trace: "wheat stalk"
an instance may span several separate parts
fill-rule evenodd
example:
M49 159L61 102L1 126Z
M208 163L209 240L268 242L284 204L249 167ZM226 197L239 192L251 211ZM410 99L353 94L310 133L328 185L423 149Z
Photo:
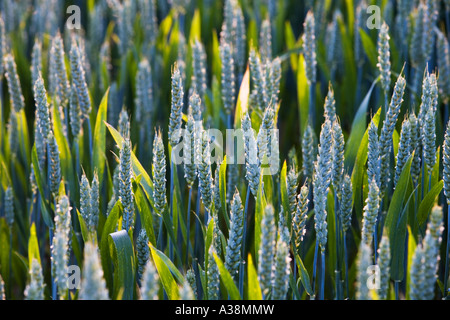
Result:
M138 267L137 278L138 283L141 284L142 277L144 273L145 268L149 260L150 254L149 245L148 247L149 240L146 233L145 229L142 229L140 232L136 242L137 260Z
M37 259L33 258L32 261L31 267L29 271L30 277L30 282L25 289L24 294L26 300L44 300L44 292L45 286L42 271L41 265Z
M380 269L380 288L378 291L378 295L380 300L386 300L388 295L390 279L390 269L391 259L390 242L388 236L384 235L381 240L379 249L378 250L378 257L377 264Z

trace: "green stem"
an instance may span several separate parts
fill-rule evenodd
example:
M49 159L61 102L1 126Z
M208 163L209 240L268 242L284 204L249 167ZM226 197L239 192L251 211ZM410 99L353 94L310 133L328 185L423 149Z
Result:
M378 216L374 232L373 238L374 238L373 242L374 246L374 261L376 264L377 259L377 255L378 241L377 242L378 236L378 232L377 232L380 215L378 215Z
M348 299L350 297L349 292L349 279L348 272L349 274L348 265L348 261L347 242L347 237L345 231L343 236L344 238L344 251L345 269L345 279L346 295Z
M89 139L89 148L90 152L89 157L90 155L90 161L91 169L92 171L94 167L93 160L93 142L92 133L92 129L89 116L88 118L87 116L86 120L88 129Z
M201 234L199 218L200 210L200 204L201 200L200 196L200 192L201 191L197 190L196 211L197 216L195 230L195 237L194 252L194 256L197 255L197 260L199 257L199 255L198 255L200 248L200 242Z
M294 263L294 267L293 274L294 284L295 282L296 286L297 287L297 263ZM295 297L294 291L293 293L293 300L296 300ZM292 247L294 247L293 249L295 250L295 245ZM293 291L298 289L298 288L295 288Z
M12 251L12 245L13 247L12 238L13 240L12 234L13 230L12 231L12 225L11 228L9 238L9 244L10 242L9 249L9 262L8 260L9 266L9 272L8 276L9 282L8 280L9 285L8 287L9 299L11 299L12 291Z
M363 70L362 66L359 66L358 68L357 77L357 81L356 85L357 85L356 91L356 95L355 99L356 103L355 104L355 108L357 108L359 106L361 97L361 90L362 82ZM356 112L357 110L353 111Z
M336 299L339 300L341 299L340 286L340 274L339 253L339 248L340 236L338 210L339 203L338 202L338 198L336 193L335 191L334 198L335 206L334 210L335 220L335 225L336 247L336 257L335 274L336 278L335 279L335 283Z
M74 141L75 152L76 164L76 169L77 177L80 178L81 176L81 171L80 158L79 141L79 137L76 137Z
M54 277L52 272L51 282L52 286L52 298L53 300L57 300L57 288ZM50 248L52 248L53 242L53 230L50 226L49 229L49 234ZM53 263L51 260L51 264ZM52 267L51 269L53 269Z
M317 266L318 255L319 245L319 244L318 240L316 239L315 251L314 255L313 272L313 280L312 278L313 286L313 291L315 295L316 280Z
M445 18L446 28L448 35L450 41L450 7L447 5L445 5L445 10L446 8L445 13L446 11Z
M186 239L187 237L187 246L189 252L188 251L186 254L186 265L188 265L189 257L189 253L190 252L193 258L192 245L191 247L190 236L190 230L191 210L191 204L192 192L193 190L191 186L189 189L188 207L187 216L187 234Z
M171 157L170 182L170 215L172 222L174 221L173 212L173 200L174 192L173 194L174 176L174 165ZM171 261L173 261L174 251L174 244L172 240L172 239L169 238L169 256Z
M3 78L2 80L3 75L0 75L0 125L1 123L0 130L0 136L4 137L3 132L3 131L6 126L3 121L4 112L3 101ZM4 152L3 147L3 139L0 139L0 152Z
M310 120L312 124L312 127L315 128L316 122L316 112L315 108L316 106L315 91L316 83L314 82L315 83L311 83L309 90L309 114Z
M424 193L425 193L425 163L424 159L425 159L423 155L422 156L422 174L421 181L422 179L421 192L421 199L422 201L425 195Z
M395 298L396 300L400 300L399 297L399 286L400 282L399 281L395 281L394 285L395 287Z
M158 238L157 243L157 247L161 250L163 250L163 219L161 216L159 224Z
M319 300L324 300L325 282L325 251L322 251L321 258L321 276L320 283L321 283L319 295Z
M241 249L242 258L242 262L240 265L239 287L240 294L243 299L243 295L245 272L244 264L245 258L246 237L247 225L248 207L250 195L251 193L250 186L248 186L247 191L245 206L244 215L244 222L243 235Z

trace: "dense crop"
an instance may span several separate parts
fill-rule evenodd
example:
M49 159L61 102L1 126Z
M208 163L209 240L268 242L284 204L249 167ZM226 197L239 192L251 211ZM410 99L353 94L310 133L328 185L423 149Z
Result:
M445 299L449 297L450 149L449 101L450 95L450 3L436 0L283 1L269 0L88 0L64 13L72 1L10 1L0 2L0 299L160 300L269 299L279 300L342 299Z

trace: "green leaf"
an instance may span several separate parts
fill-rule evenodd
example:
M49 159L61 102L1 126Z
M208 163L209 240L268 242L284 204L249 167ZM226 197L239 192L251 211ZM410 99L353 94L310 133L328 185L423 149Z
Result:
M28 250L29 268L31 268L33 258L34 259L36 259L41 265L41 261L40 257L38 240L36 232L36 227L34 223L33 223L30 229L30 237L28 243Z
M45 223L49 228L53 228L54 224L53 223L53 219L50 214L48 208L49 208L48 201L47 196L46 198L43 182L43 180L39 166L39 161L38 163L37 155L36 146L34 146L32 152L32 161L35 174L36 184L37 184L40 196L41 210L42 215Z
M16 251L12 251L12 263L11 267L13 271L14 269L13 275L15 280L15 284L22 288L26 286L26 282L29 274L29 270L28 263L27 259Z
M213 255L219 270L222 281L226 288L231 300L241 300L241 299L238 288L236 286L229 272L222 261L217 255L214 251Z
M348 170L354 163L361 146L366 130L367 126L367 114L368 108L372 93L378 80L378 79L373 82L371 87L366 95L359 108L357 112L353 121L352 126L351 132L346 145L345 156L345 165Z
M77 188L76 180L74 174L72 158L68 142L65 136L61 119L59 112L59 107L54 105L53 108L52 118L54 123L54 135L58 145L59 154L60 158L61 168L62 175L65 181L69 182L71 192L73 192L76 198L78 198L79 188Z
M345 0L345 1L347 12L348 20L347 18L348 23L348 27L350 36L352 37L354 32L358 32L355 30L354 29L354 16L355 12L354 5L354 1L350 0Z
M201 25L200 12L197 8L197 10L195 10L194 16L193 16L190 29L190 35L189 37L190 41L198 40L201 41Z
M12 183L8 173L8 169L5 163L4 159L2 159L2 155L0 154L1 163L0 164L0 174L1 184L4 189L7 189Z
M405 247L407 227L407 209L409 202L413 195L411 194L405 207L402 212L395 232L391 235L390 239L392 243L391 252L391 278L395 281L404 281L404 268L405 258L404 260L405 252Z
M398 181L393 195L391 201L385 221L385 225L388 230L389 238L396 229L400 216L403 209L403 206L410 177L410 173L411 165L414 154L409 157L406 163L403 168L402 172Z
M338 15L338 19L337 20L339 27L341 37L344 61L348 62L345 67L346 69L346 74L344 79L345 83L343 87L346 88L346 93L352 97L354 97L356 86L356 65L350 62L354 62L353 39L353 33L350 31L353 29L353 25L347 30L343 17Z
M398 132L395 128L392 137L393 149L394 157L395 159L397 158L399 143L400 137ZM395 160L395 164L396 164L396 160Z
M117 232L110 234L108 239L110 248L110 253L113 258L114 266L114 298L118 297L119 293L122 293L122 300L133 300L133 296L135 280L135 261L133 247L131 240L128 234L125 230L122 230Z
M136 177L142 175L141 185L142 185L147 197L149 200L152 207L154 207L153 190L153 183L149 175L145 170L137 158L133 151L132 154L132 163L133 171ZM123 144L124 139L122 137L119 132L110 125L105 122L106 127L107 127L119 148L121 149Z
M178 172L178 169L176 165L173 165L172 167L174 171L173 178L173 197L172 201L173 211L174 231L175 235L178 236L178 229L182 230L181 231L182 239L185 240L187 235L185 222L184 217L185 210L183 206L183 201ZM172 149L169 143L170 154L172 154Z
M207 282L205 270L203 270L201 265L198 262L197 267L199 271L198 274L199 274L202 287L204 294L205 298L207 295Z
M205 248L205 253L208 253L211 246L214 235L214 226L215 222L214 219L210 219L207 230L206 229ZM205 258L206 262L208 262L208 254L205 254ZM207 265L207 263L205 264Z
M285 26L285 35L286 45L288 50L291 51L295 49L297 43L296 42L295 35L291 24L290 21L286 21ZM296 74L298 67L298 54L291 53L289 56L290 56L290 62L293 73Z
M251 254L249 254L248 257L248 283L247 287L248 291L248 299L251 300L263 300L262 294L256 268L253 262L253 260Z
M410 174L411 165L414 154L414 152L408 159L403 169L393 195L385 221L386 230L390 240L391 254L392 258L391 263L391 279L398 281L402 281L404 277L403 262L404 264L404 247L406 239L407 218L408 214L406 213L410 199L412 198L413 192L411 194L405 206L405 199L411 177Z
M288 217L288 222L287 220L288 225L290 225L292 217L290 215L289 202L287 190L287 182L286 178L287 174L287 162L285 161L282 168L281 172L280 181L280 190L283 209L285 213Z
M339 248L337 248L336 241L336 234L335 203L334 192L328 192L327 199L327 215L326 217L328 233L328 240L326 245L328 249L328 256L326 260L326 269L331 270L335 270L337 263L338 252ZM333 276L333 282L335 279L336 272Z
M250 91L250 74L248 66L245 73L246 74L244 74L239 93L235 112L235 127L236 129L241 127L241 118L244 114L248 112L248 107Z
M410 291L411 280L410 279L411 273L411 269L413 258L417 245L416 241L412 233L412 229L408 226L408 235L409 233L408 242L408 246L407 267L407 271L406 292L406 299L408 300L410 299L409 295Z
M261 173L264 189L264 193L267 203L275 204L274 203L274 188L272 176L270 175L265 174ZM263 173L264 169L265 170L268 170L268 168L264 168L262 164L261 168ZM266 158L266 156L263 157Z
M305 267L302 260L298 254L296 252L295 257L295 258L299 272L300 279L303 286L308 295L312 297L314 296L314 293L311 287L311 283L310 278L308 272Z
M141 219L143 225L149 239L150 243L156 247L156 239L154 231L153 222L153 215L149 206L147 200L144 195L140 185L134 184L134 192L135 200Z
M26 160L26 166L30 165L28 164L30 160L30 146L29 135L25 110L21 110L17 115L18 132L18 136L19 138L21 151L23 156L24 160Z
M440 148L439 146L436 152L435 163L435 164L432 171L431 184L433 186L437 184L439 180L439 173L441 156L440 155Z
M105 152L106 146L106 129L105 122L107 119L107 115L109 92L109 88L105 94L101 102L98 110L94 132L94 140L93 157L94 167L97 171L100 185L101 187L104 175L104 170L106 158Z
M158 255L160 259L164 262L171 272L174 277L175 275L175 277L179 284L183 284L185 280L183 276L180 272L168 257L162 252L158 250L153 246L150 247L152 247L151 249Z
M212 72L214 76L214 77L220 84L221 76L221 67L220 48L218 36L216 32L213 32L212 37Z
M221 86L218 80L214 77L212 80L211 91L212 97L210 97L207 93L205 100L206 105L207 103L207 109L210 110L213 115L214 124L216 128L219 128L221 124L222 119L221 116L223 108L222 105L221 90ZM187 117L186 115L186 121L184 122L187 122Z
M264 213L264 212L266 205L266 200L264 196L263 191L262 183L260 182L256 201L255 212L255 250L256 256L255 263L257 263L258 259L258 251L260 247L261 237L261 224Z
M162 214L162 219L171 240L174 244L176 244L177 243L176 238L174 231L174 227L168 206L166 204L166 206ZM180 254L178 250L176 245L173 246L176 257L181 259Z
M151 254L160 278L162 284L167 295L170 300L179 300L179 296L177 283L176 283L170 270L161 258L157 253L152 246L150 246Z
M226 191L227 185L226 180L227 176L226 172L227 168L227 160L226 155L220 166L219 177L219 185L220 193L221 205L224 218L228 228L230 227L230 223L228 215L227 206L227 198L226 200L227 193L227 189Z
M0 98L0 123L4 123L3 119L4 117L3 107L3 103ZM3 142L4 132L4 127L6 127L2 125L1 127L0 125L0 142Z
M76 231L73 229L72 228L71 234L72 246L72 250L76 259L76 260L80 262L80 268L82 268L83 257L83 253ZM106 269L102 268L104 272L105 277L106 277L105 270ZM113 290L109 291L112 292L112 291ZM111 287L112 289L112 284Z
M307 126L309 113L309 87L306 74L305 63L304 55L300 53L299 58L297 74L297 84L298 104L300 120L301 137L303 137L305 130Z
M0 219L0 274L1 274L6 287L5 292L7 292L10 285L10 277L9 279L10 271L10 244L11 246L10 239L10 231L5 219Z
M360 27L359 31L362 44L366 54L372 67L372 68L377 69L377 49L369 35L362 29Z
M113 277L111 265L112 264L109 250L108 237L116 230L119 218L123 210L121 202L118 200L109 214L104 226L101 238L100 247L100 252L102 267L107 285L112 298L113 292Z
M78 209L77 210L77 215L79 222L81 230L81 232L83 239L84 242L88 242L90 239L90 237L88 229L85 221Z
M441 180L428 192L422 201L419 207L417 217L417 222L419 223L419 227L423 227L427 220L432 208L434 205L437 199L443 188L443 180Z

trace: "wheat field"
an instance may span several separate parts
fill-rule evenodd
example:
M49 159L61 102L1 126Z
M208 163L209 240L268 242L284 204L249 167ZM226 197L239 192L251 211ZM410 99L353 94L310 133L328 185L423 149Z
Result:
M6 0L0 2L0 300L445 300L449 298L450 190L450 1L430 0L216 0Z

